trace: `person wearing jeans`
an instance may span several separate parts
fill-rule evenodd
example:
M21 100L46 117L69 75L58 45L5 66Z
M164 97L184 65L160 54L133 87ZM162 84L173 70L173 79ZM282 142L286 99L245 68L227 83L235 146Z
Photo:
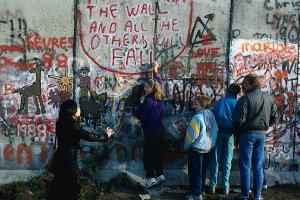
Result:
M217 139L216 147L212 150L211 155L210 179L210 191L211 193L215 193L215 189L217 184L217 180L219 169L219 165L221 165L222 175L222 182L223 194L227 195L229 192L230 185L229 181L231 168L231 162L233 157L234 143L234 138L233 133L223 132L219 130L218 134Z
M243 196L247 196L246 192L243 195L243 191L249 191L250 189L250 185L251 179L250 181L251 171L251 164L253 167L253 184L254 196L258 196L261 194L261 190L263 186L263 180L264 176L263 172L264 152L265 135L253 132L240 136L239 140L240 170L240 176L241 184L241 189ZM250 163L252 158L252 164Z
M244 95L238 101L233 113L233 125L237 133L239 148L241 193L234 198L236 200L249 200L249 194L250 186L251 164L253 169L253 178L254 200L263 200L261 194L263 182L263 172L264 150L265 136L267 129L275 123L277 116L277 110L275 101L272 96L262 91L261 90L261 84L257 75L253 74L249 74L244 77L242 84L242 88Z
M205 187L206 173L210 158L209 153L198 153L198 152L191 149L189 150L188 167L188 176L190 184L193 190L193 195L189 195L185 198L188 199L203 199L205 198L201 195L205 192Z
M231 163L233 155L234 143L234 131L232 123L232 113L236 105L237 101L237 94L240 93L241 88L237 83L233 83L229 85L227 90L227 94L216 103L212 111L216 119L219 129L217 139L216 147L212 150L211 155L210 180L210 192L215 194L215 188L217 184L218 170L220 164L222 167L222 182L223 194L227 195L229 192L229 186L230 188L229 180L231 167Z
M186 200L201 200L204 198L202 195L205 190L206 171L208 164L210 155L210 151L214 148L216 142L217 134L217 124L214 116L212 112L208 109L210 104L210 98L206 96L201 95L196 97L194 101L192 106L196 113L195 114L190 122L189 127L188 125L183 145L184 151L189 151L188 162L188 174L190 185L192 190L192 194L186 196Z

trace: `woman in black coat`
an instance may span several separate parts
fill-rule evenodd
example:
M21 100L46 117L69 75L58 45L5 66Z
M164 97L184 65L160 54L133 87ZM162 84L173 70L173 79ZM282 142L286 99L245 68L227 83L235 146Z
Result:
M71 100L67 100L61 104L59 112L59 117L56 123L56 134L58 146L55 157L57 166L57 170L55 171L50 190L50 200L60 200L58 199L66 200L77 200L80 192L80 178L77 160L78 155L78 151L80 147L80 139L81 139L93 142L94 141L106 142L113 133L112 129L106 128L106 134L97 134L89 132L83 129L80 123L80 109L77 105L75 101Z

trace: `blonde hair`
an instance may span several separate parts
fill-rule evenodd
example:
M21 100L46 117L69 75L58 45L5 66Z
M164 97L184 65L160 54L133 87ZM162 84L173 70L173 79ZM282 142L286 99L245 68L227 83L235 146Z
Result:
M165 95L164 95L161 87L159 82L156 80L152 78L150 79L149 79L146 81L150 87L154 89L154 95L156 100L163 100L165 97Z
M209 108L211 103L211 99L207 96L204 95L200 95L196 97L195 101L200 102L198 103L202 106L201 107L208 109Z

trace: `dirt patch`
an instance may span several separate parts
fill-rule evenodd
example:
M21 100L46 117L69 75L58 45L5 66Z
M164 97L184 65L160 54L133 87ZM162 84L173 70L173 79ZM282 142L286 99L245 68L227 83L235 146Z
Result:
M264 188L263 192L263 196L265 200L295 200L299 200L300 198L300 187L295 185L276 185L265 190ZM189 193L190 191L189 187L185 186L186 187L180 187L176 186L178 187L173 187L165 188L165 191L161 198L155 198L158 199L184 199L185 195ZM226 196L222 195L222 191L221 189L217 189L215 194L206 194L205 199L210 200L215 200L220 199L221 196L224 197ZM231 191L228 197L233 197L237 195L238 194L232 191ZM250 197L253 198L253 194L250 194Z
M263 190L263 196L265 200L300 200L300 186L294 185L277 185ZM191 192L188 186L178 186L168 187L162 186L163 192L162 196L150 198L156 200L183 200L185 196ZM110 194L105 194L100 198L107 199L128 199L135 200L140 198L136 194L143 191L142 186L136 186L136 189L133 188L129 189L122 188L118 188ZM215 194L206 194L205 199L208 200L218 200L221 196L226 197L222 193L222 191L217 189ZM231 197L230 199L238 194L232 191L227 197ZM250 197L253 199L253 195L251 193Z

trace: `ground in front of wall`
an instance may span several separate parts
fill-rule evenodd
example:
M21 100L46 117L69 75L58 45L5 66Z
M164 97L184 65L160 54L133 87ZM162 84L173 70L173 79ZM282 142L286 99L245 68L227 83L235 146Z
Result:
M263 194L264 200L300 200L300 185L276 185L263 190ZM142 199L137 195L142 194L146 194L142 187L143 186L138 186L127 188L122 186L117 188L110 194L103 194L102 199L120 199L133 200ZM151 199L158 200L183 200L185 196L191 192L188 186L178 186L166 187L168 186L155 186L158 187L162 187L163 192L159 196L155 197L155 195L151 197ZM229 195L222 195L222 190L217 188L216 194L207 193L204 200L234 199L232 198L238 194L233 191L230 191ZM253 199L253 193L250 194L250 199ZM143 196L147 198L147 194Z
M144 198L145 199L149 198L149 196L142 186L136 183L132 183L125 174L118 176L105 183L98 183L97 181L82 177L81 187L81 191L79 200L135 200ZM47 173L26 182L16 182L3 185L0 186L0 200L37 200L46 199L46 198L52 178L52 176ZM265 200L300 200L300 185L276 185L263 190L263 196ZM170 187L163 184L152 188L151 189L151 199L158 200L183 200L185 196L191 192L188 186L174 186ZM216 190L216 194L206 194L206 200L232 199L236 194L233 190L226 196L222 195L222 190L218 188ZM250 199L253 199L253 194L251 194ZM234 190L238 190L238 186L236 186Z

